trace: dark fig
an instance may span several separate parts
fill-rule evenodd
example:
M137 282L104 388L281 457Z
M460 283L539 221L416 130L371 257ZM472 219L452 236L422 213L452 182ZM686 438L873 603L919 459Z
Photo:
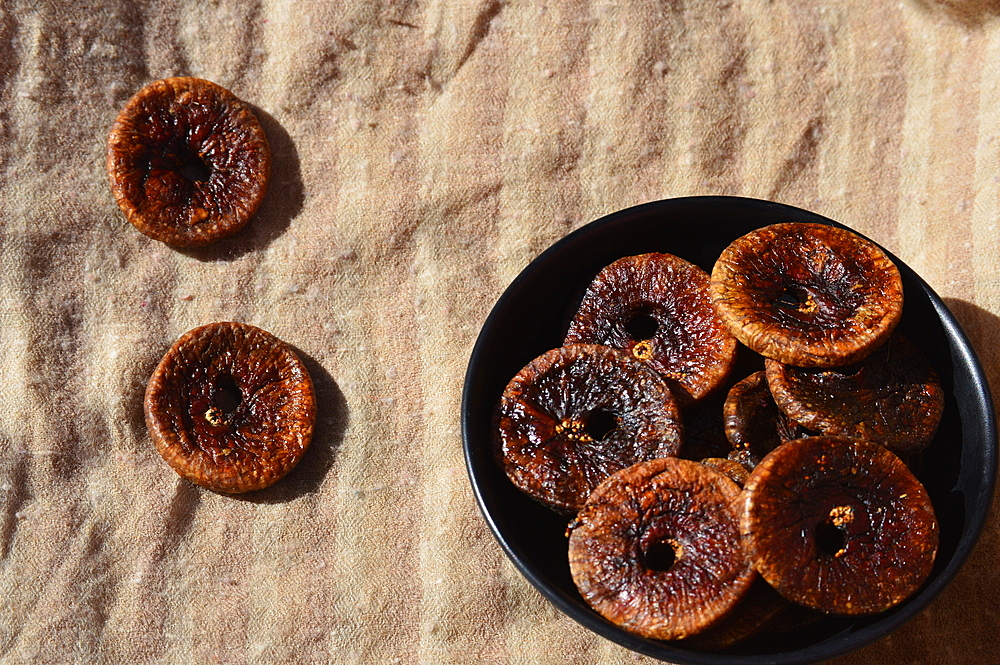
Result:
M498 455L509 479L523 491L559 512L574 512L581 507L592 490L610 474L640 461L677 454L681 440L681 424L678 406L665 380L647 366L612 348L596 345L576 344L553 349L532 361L511 380L502 395L498 416Z
M573 579L586 602L608 620L626 630L651 639L672 640L693 636L722 620L745 597L756 575L749 565L739 537L737 509L740 488L723 475L696 462L677 458L662 458L634 465L608 477L593 493L569 527L569 562Z
M612 346L647 364L667 379L682 405L698 400L716 389L728 375L735 360L736 341L716 315L708 293L709 276L701 268L670 254L651 253L619 259L601 270L588 288L567 333L564 343L591 343Z
M727 394L723 409L724 432L734 451L747 453L739 461L744 462L751 460L750 469L769 452L783 443L808 435L803 427L783 413L777 406L769 390L764 371L759 371L736 383Z
M909 456L924 449L934 437L944 411L944 391L933 367L917 347L901 334L894 334L888 342L861 361L850 366L820 369L799 368L768 360L766 366L767 382L778 406L783 413L809 430L824 434L869 440L887 447L898 455Z
M241 493L268 487L282 478L300 461L312 438L316 412L313 384L307 370L290 346L264 330L242 323L223 322L202 326L186 333L170 348L153 373L145 391L144 410L148 431L159 453L178 474L196 484L222 493Z
M265 133L249 107L229 91L210 81L189 77L176 77L150 83L132 97L117 117L107 143L107 165L112 191L127 219L143 234L173 246L193 247L209 244L239 231L255 213L265 196L270 176L271 152Z
M934 509L926 490L898 457L886 448L873 443L837 437L810 437L785 443L770 453L751 473L743 489L741 531L748 555L761 576L788 600L827 613L846 615L873 614L890 608L912 595L930 575L938 547L939 531Z
M857 362L885 341L900 320L903 301L902 281L898 270L886 254L873 243L844 228L811 223L782 223L760 228L737 239L722 252L713 269L710 286L713 306L732 333L750 349L785 364L807 367L833 367Z

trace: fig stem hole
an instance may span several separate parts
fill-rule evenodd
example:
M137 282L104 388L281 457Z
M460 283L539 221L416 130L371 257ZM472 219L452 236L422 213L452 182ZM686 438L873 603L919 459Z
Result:
M586 433L595 441L602 440L613 431L618 429L618 418L612 413L602 409L596 409L588 414L586 418L585 429Z
M656 333L659 327L659 321L647 312L640 311L631 316L625 326L626 332L631 336L633 340L647 340L652 338Z
M645 567L653 571L666 572L676 563L682 552L682 547L680 543L673 539L661 539L651 542L643 553L643 560Z
M818 549L824 554L829 556L838 557L843 553L846 543L846 537L843 528L834 524L831 520L826 520L818 525L815 532L815 538Z
M796 292L787 288L780 293L776 300L780 304L795 307L802 303Z
M217 378L213 395L214 404L226 414L231 413L237 409L243 400L242 392L233 377L228 374L222 374Z
M799 310L803 312L812 312L816 310L817 306L815 299L808 289L802 286L795 284L785 286L775 299L776 304L785 308Z
M180 174L188 180L192 182L204 182L209 180L211 175L211 170L198 155L189 155L179 168Z

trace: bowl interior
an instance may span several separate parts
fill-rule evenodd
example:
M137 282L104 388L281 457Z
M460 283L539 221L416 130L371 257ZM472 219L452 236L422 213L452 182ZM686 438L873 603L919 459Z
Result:
M996 474L994 409L984 375L966 337L939 297L912 270L890 254L903 276L905 305L899 330L920 347L938 371L947 394L946 410L936 437L926 451L919 475L931 495L941 528L941 543L934 570L923 590L892 610L872 617L849 619L832 617L792 634L751 640L725 653L698 652L676 644L647 640L621 630L592 611L579 596L569 572L565 531L567 520L518 491L493 459L493 412L508 381L533 358L561 344L567 325L584 290L599 270L620 257L656 251L678 255L710 272L717 256L734 239L765 224L792 221L843 225L800 209L764 201L726 197L695 197L655 202L616 212L581 228L554 244L520 273L498 301L482 329L470 359L463 396L463 433L467 468L478 503L495 537L521 573L550 601L582 625L632 650L672 662L698 664L809 663L843 654L886 635L923 609L957 573L979 536L989 508Z

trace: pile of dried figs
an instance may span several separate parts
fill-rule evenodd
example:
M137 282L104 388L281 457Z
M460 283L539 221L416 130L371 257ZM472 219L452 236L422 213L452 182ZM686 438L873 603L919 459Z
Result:
M570 519L567 531L569 568L581 596L598 613L625 630L651 639L680 640L696 648L722 649L759 633L789 631L825 615L871 615L895 606L919 589L931 572L938 545L938 526L930 497L909 466L934 437L945 403L937 373L916 346L896 331L903 307L902 281L895 265L876 245L847 230L822 224L786 223L762 227L734 241L717 259L711 274L678 257L660 252L624 257L602 269L585 292L561 346L533 360L509 382L497 410L496 454L509 479L522 491Z

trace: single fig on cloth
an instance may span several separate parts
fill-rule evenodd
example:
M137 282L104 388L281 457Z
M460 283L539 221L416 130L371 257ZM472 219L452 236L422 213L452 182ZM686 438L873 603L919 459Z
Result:
M107 144L107 168L114 197L129 221L143 234L172 246L191 247L207 245L239 231L257 211L268 189L272 156L265 132L249 107L229 91L212 82L192 77L175 77L152 82L133 95L116 119Z
M241 493L270 487L296 466L310 444L315 424L316 407L313 383L304 365L289 346L270 333L248 324L225 322L198 327L181 336L162 359L148 382L143 407L148 431L159 453L179 475L198 485L223 493Z

